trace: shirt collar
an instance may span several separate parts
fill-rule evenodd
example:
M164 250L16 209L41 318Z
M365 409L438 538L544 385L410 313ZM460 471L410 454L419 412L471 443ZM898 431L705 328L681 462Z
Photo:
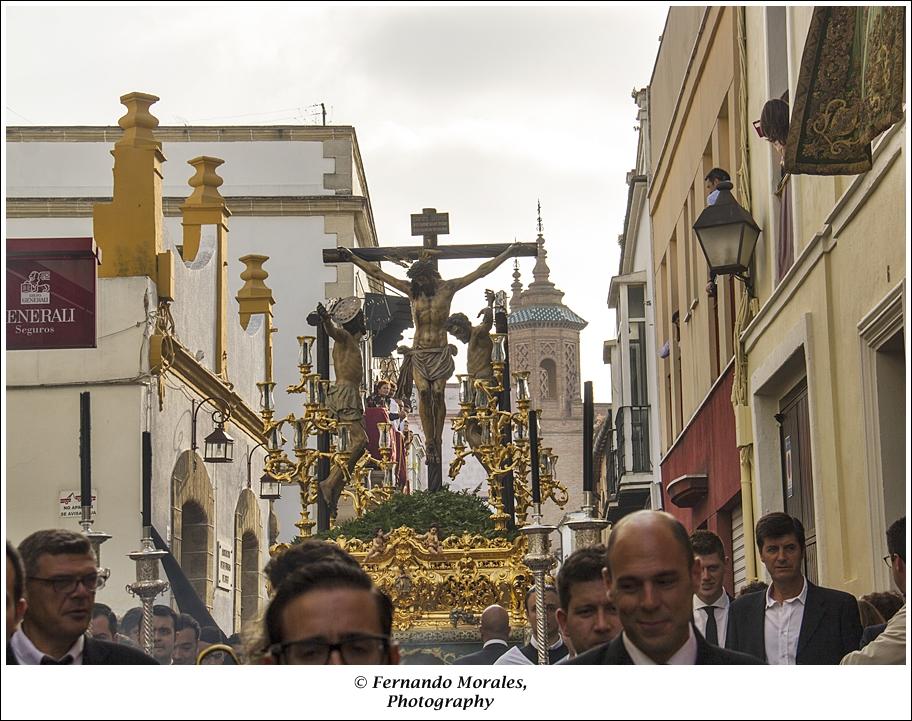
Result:
M669 658L665 665L696 665L698 644L692 626L688 625L689 634L688 638L679 650ZM623 643L631 659L635 665L657 665L651 658L644 653L627 637L626 631L622 635Z
M728 595L723 589L720 597L711 604L704 603L697 594L693 594L693 605L694 611L711 605L721 609L727 609L730 603Z
M785 604L799 602L802 606L806 605L806 601L808 589L808 585L806 577L803 577L803 586L801 592L795 597L784 601ZM773 585L771 583L766 592L766 608L769 608L773 606L777 603L772 596Z
M484 643L482 648L486 648L493 644L502 644L507 647L508 643L504 640L500 639L491 639Z
M553 644L548 647L549 651L557 649L561 647L564 643L563 638L559 636L557 641ZM538 643L537 645L536 635L533 633L530 639L530 642L534 649L538 649Z
M9 641L17 660L23 665L40 665L42 659L48 655L37 648L24 632L20 626ZM84 648L85 636L81 635L71 647L61 658L68 655L72 657L73 664L81 665ZM53 659L58 661L61 659Z

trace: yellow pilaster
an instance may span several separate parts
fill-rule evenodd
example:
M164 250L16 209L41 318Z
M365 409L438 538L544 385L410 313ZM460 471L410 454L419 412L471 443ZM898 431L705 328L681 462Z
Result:
M268 272L264 270L262 266L269 258L263 255L250 254L240 258L246 269L241 273L241 277L245 282L244 286L240 289L236 298L239 304L240 325L246 330L252 315L259 314L264 315L265 325L265 381L269 382L273 381L272 324L272 307L275 302L270 288L266 286L264 281L268 276Z
M95 203L93 210L94 237L102 252L103 262L99 269L99 277L114 277L147 276L158 282L158 256L162 249L163 208L162 203L162 164L165 158L153 132L160 122L148 110L159 98L153 95L134 92L121 97L120 101L127 107L127 113L117 122L125 133L114 146L113 197L112 203Z
M200 247L203 226L214 226L216 235L216 260L218 264L216 310L216 349L215 372L227 380L227 327L228 259L227 251L228 235L227 220L231 215L218 188L224 181L215 171L224 161L214 157L200 156L187 161L196 171L188 182L194 190L181 207L183 231L183 259L187 262L194 260Z

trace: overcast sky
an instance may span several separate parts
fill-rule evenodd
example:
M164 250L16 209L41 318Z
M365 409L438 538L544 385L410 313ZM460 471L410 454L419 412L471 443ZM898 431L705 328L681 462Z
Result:
M627 194L625 175L634 166L637 136L632 90L648 84L668 8L651 4L561 7L286 5L232 3L201 6L18 6L4 3L3 117L6 125L113 125L123 112L118 96L131 91L149 92L162 98L152 109L162 124L318 124L315 105L326 103L329 123L356 127L381 245L419 243L410 237L409 216L428 206L450 213L450 232L440 243L534 241L537 202L540 198L552 280L565 292L564 303L590 322L582 334L582 378L594 381L596 400L609 401L610 378L601 358L602 342L616 333L606 302L609 280L616 273ZM483 304L484 287L509 290L512 268L505 266L496 275L458 294L453 307L472 316ZM448 261L440 264L444 278L465 274L476 262ZM520 260L524 284L531 281L532 258Z

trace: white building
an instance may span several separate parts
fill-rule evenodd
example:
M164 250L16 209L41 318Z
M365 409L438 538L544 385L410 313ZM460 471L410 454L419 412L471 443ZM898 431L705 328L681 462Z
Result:
M240 257L259 252L272 258L265 266L275 295L273 343L277 417L300 412L300 396L288 396L282 391L299 380L297 366L298 336L316 334L304 319L317 303L329 298L384 291L350 264L323 265L321 250L338 246L374 247L378 244L363 165L354 128L345 126L235 126L227 127L156 127L154 132L167 162L160 165L163 212L162 233L164 244L177 247L183 243L181 208L194 170L186 162L203 155L222 159L218 191L224 197L231 216L231 232L227 255L228 297L233 299L242 285ZM117 127L54 127L11 127L7 129L7 237L93 236L92 204L111 198L111 145L123 132ZM275 508L279 521L279 540L289 541L297 532L293 524L301 512L297 493L287 488ZM204 362L212 362L211 350L201 343L189 349L203 352Z
M615 522L628 512L644 508L661 508L661 491L659 429L654 312L654 298L648 197L649 170L648 89L635 92L640 127L636 166L627 176L629 193L623 233L619 237L621 252L619 274L612 277L609 289L608 304L616 313L616 337L604 343L604 362L611 366L612 411L611 422L604 427L602 473L604 477L603 493L607 501L608 519Z

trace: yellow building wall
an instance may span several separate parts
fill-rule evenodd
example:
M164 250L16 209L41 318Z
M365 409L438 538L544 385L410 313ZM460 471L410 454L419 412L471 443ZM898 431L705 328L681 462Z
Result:
M728 357L719 362L713 359L711 307L705 291L709 268L691 227L706 204L703 177L709 168L704 166L704 154L708 149L714 165L724 166L734 178L737 160L736 145L739 129L735 89L736 70L736 14L734 8L709 8L692 57L682 59L690 64L664 146L653 145L654 173L649 199L653 237L653 255L656 296L656 348L673 338L672 312L677 309L680 315L680 355L672 348L671 358L660 362L658 385L662 420L661 451L667 451L707 395ZM682 63L680 48L686 44L675 32L693 31L693 21L680 28L667 27L656 70L667 63L666 53ZM680 364L681 403L679 408L675 391L669 393L664 376L671 366L673 389ZM727 298L727 279L718 280L720 304ZM720 323L720 337L729 331ZM661 140L659 134L653 134L653 143ZM690 36L689 47L693 47L694 37ZM669 431L667 419L673 418Z
M860 177L793 176L795 267L775 289L770 187L777 168L770 160L769 146L753 134L750 138L752 214L763 230L757 252L756 284L762 311L744 334L754 411L756 517L783 508L778 438L773 419L758 412L758 408L772 409L773 396L762 406L765 389L757 384L781 363L785 379L777 394L806 371L808 386L819 582L859 595L887 588L878 559L886 553L872 509L871 487L868 476L865 404L870 404L863 386L861 322L905 278L907 236L904 126L889 131L875 151L875 169ZM747 8L749 116L758 116L767 96L764 8ZM807 29L813 8L788 8L789 85L793 96ZM804 369L788 368L789 339L804 334Z

